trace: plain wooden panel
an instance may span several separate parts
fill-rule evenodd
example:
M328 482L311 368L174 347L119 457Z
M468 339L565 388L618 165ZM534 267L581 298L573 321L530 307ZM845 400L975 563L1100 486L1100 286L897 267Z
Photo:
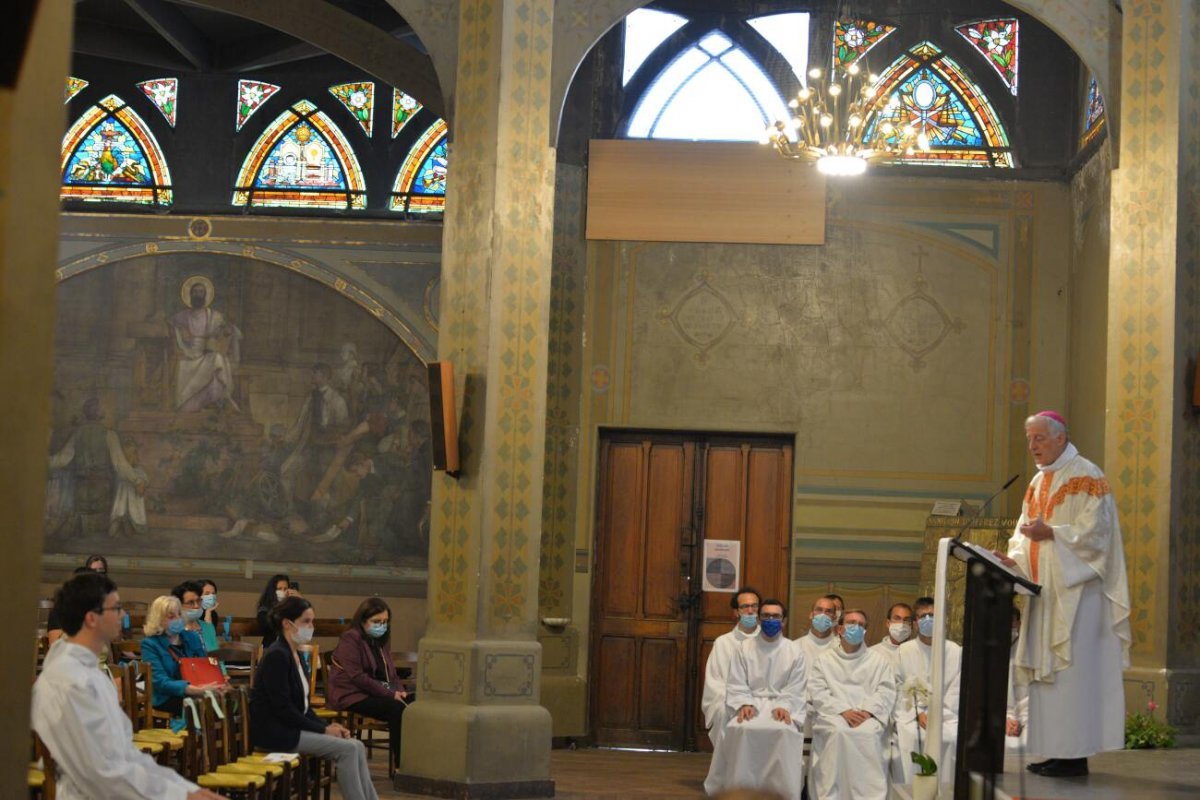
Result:
M646 490L646 514L648 521L645 541L642 595L644 600L643 618L676 619L680 617L677 601L681 585L680 549L682 530L689 516L690 481L685 481L686 467L686 455L684 445L658 443L651 448L649 463L649 478ZM636 551L626 551L627 558L636 558Z
M787 591L786 570L788 555L790 508L785 504L790 496L791 477L790 460L784 450L771 447L754 447L749 454L748 463L746 528L743 559L745 580L766 594L785 600Z
M806 163L785 160L768 147L754 143L694 142L651 140L591 140L589 158L587 213L587 239L788 244L825 244L826 193L824 176Z
M744 540L745 466L741 444L721 445L710 444L704 451L704 539ZM704 622L728 619L728 602L730 594L705 591L702 604ZM745 575L746 553L744 541L740 569L740 583L754 585Z
M684 692L684 642L673 639L656 639L647 637L643 640L639 671L639 727L644 733L655 732L668 733L670 739L679 738L678 746L682 745L683 728L680 724L683 716L682 704Z
M632 728L636 719L634 669L637 641L631 637L621 637L603 636L597 648L598 662L592 678L597 681L594 693L593 713L599 726L609 728Z
M643 447L639 444L613 443L606 447L606 484L601 512L602 526L598 541L603 562L597 576L602 583L603 614L635 616L638 612L641 577L641 559L633 554L641 554L643 533L642 522Z

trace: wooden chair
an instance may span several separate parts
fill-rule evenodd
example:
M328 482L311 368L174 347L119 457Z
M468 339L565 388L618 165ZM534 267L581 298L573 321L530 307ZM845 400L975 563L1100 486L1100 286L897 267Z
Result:
M309 704L316 715L327 723L336 722L344 722L346 714L326 707L327 681L328 673L324 665L319 645L313 644L298 645L297 649L303 659L307 661L308 668L309 698Z
M196 697L185 700L184 716L190 727L192 737L198 744L199 763L195 782L202 787L236 800L256 800L273 797L276 779L282 775L282 768L275 770L232 769L223 742L227 741L228 725L215 712L218 707L207 697Z
M186 729L176 732L169 728L171 716L165 712L154 709L152 704L153 688L153 672L149 664L141 661L127 663L122 673L125 681L122 692L126 713L129 717L134 731L134 743L158 743L165 747L164 759L166 764L187 777L197 773L197 755L195 743ZM143 684L139 690L138 681Z
M392 748L390 728L386 721L353 712L344 712L347 726L353 737L362 741L367 750L368 760L372 757L374 750L383 749L388 760L388 775L390 780L398 769L398 754L394 753ZM417 657L417 652L401 652L391 654L399 672L403 669L407 676L400 679L407 692L413 693L415 686L414 676ZM330 674L343 668L331 655L329 660L328 669ZM376 738L376 734L383 734L383 738Z
M27 771L27 786L29 790L29 796L31 800L56 800L56 765L48 749L37 733L32 732L33 748L35 759L30 765Z
M110 663L114 664L131 661L139 661L141 658L141 641L133 639L123 639L114 641L110 646L111 652Z
M223 643L210 654L223 662L231 683L252 686L257 667L262 654L261 644L241 641L230 641ZM243 665L248 665L248 671L243 669Z

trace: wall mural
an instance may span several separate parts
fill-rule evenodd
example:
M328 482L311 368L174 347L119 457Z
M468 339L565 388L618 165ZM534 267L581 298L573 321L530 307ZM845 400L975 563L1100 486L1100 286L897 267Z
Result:
M46 513L47 551L260 559L293 562L426 566L431 476L429 411L425 367L415 354L375 317L328 287L285 269L226 253L160 253L111 264L75 276L59 284L55 385Z

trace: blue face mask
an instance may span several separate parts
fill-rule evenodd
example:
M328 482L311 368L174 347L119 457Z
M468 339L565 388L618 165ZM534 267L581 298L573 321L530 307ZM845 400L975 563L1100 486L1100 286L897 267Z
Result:
M199 620L203 614L203 609L193 609L189 608L183 610L183 618L188 623L193 623Z
M217 594L202 595L201 602L202 608L206 610L215 607L217 603Z
M740 625L745 630L752 630L756 627L758 623L756 614L746 614L740 616Z
M812 618L811 625L814 630L819 633L825 633L829 631L833 624L832 619L823 613L819 613Z
M782 621L777 619L766 619L761 621L761 629L764 635L770 638L778 636L782 629Z
M846 624L843 631L842 638L845 643L854 646L862 644L865 636L865 629L860 625L856 623Z
M927 637L931 637L934 631L934 616L923 616L918 621L918 629L921 636Z
M375 638L379 638L385 635L388 630L388 623L372 623L367 626L367 632L370 637Z
M175 618L169 622L166 628L166 633L172 636L179 636L185 629L185 621L181 618Z

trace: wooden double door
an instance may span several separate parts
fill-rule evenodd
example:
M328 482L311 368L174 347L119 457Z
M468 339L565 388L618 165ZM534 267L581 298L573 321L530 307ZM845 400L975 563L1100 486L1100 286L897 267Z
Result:
M715 638L731 629L730 592L701 592L704 539L740 541L740 582L786 601L789 573L793 449L790 438L750 435L607 431L601 433L589 670L591 734L596 745L678 750L710 749L700 708L705 663Z

